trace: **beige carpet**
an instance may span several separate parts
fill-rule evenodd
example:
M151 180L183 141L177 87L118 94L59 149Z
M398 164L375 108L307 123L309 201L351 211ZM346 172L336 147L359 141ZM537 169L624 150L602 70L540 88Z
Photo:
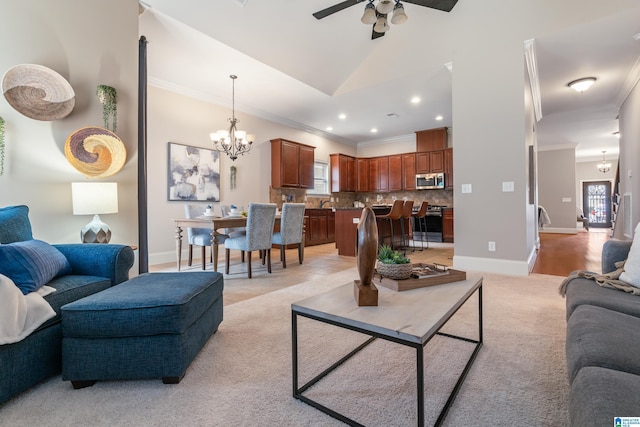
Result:
M291 302L351 281L358 274L352 269L225 307L225 318L218 331L208 342L178 385L163 385L160 380L99 382L91 388L76 390L57 376L0 406L0 426L58 426L62 425L121 426L141 425L166 426L329 426L341 423L292 397L291 362ZM445 422L449 426L510 426L519 425L552 426L568 424L567 403L568 388L564 353L565 319L564 301L556 292L562 277L539 275L517 277L484 274L484 344ZM307 393L367 426L415 426L415 350L377 340ZM426 422L432 424L469 352L469 344L436 336L427 347L425 356ZM304 319L299 325L302 379L308 378L363 340L362 335ZM477 307L474 297L447 326L448 332L473 334Z

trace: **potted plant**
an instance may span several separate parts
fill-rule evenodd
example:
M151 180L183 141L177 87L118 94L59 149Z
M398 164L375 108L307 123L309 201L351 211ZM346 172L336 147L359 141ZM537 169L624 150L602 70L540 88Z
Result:
M409 259L388 245L381 245L378 251L378 260L376 270L381 276L396 280L403 280L409 278L412 272L413 267Z
M117 93L115 88L105 85L98 85L96 92L99 100L103 105L103 114L104 128L109 129L109 120L111 117L113 128L111 129L115 134L117 127Z

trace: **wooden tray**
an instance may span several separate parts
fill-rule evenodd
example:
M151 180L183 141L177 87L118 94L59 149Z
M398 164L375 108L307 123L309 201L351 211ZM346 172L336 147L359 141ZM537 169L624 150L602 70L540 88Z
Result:
M412 278L401 280L396 280L382 277L378 274L374 275L373 282L374 283L396 291L402 291L441 284L459 281L466 280L466 272L449 268L445 271L437 271L434 274L424 278ZM429 264L419 263L417 264L412 264L416 267L428 267L433 269L435 265Z

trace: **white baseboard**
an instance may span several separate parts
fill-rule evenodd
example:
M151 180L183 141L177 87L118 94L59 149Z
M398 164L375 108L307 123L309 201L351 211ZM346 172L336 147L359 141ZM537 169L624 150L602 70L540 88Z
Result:
M149 254L149 265L153 265L169 263L176 263L176 251L168 251L166 252L161 252ZM194 251L194 260L197 259L200 263L200 251ZM188 251L183 249L182 254L182 260L186 260L188 256Z
M560 228L546 227L543 229L539 229L539 233L550 233L569 234L577 234L577 229L575 228Z
M455 269L467 271L476 271L501 274L525 276L529 274L530 271L531 255L528 261L519 261L500 259L473 257L454 255L453 260L453 268ZM532 261L535 262L535 256Z
M537 259L537 248L540 246L534 246L532 249L531 253L530 253L528 261L529 273L533 270L535 263L535 262Z

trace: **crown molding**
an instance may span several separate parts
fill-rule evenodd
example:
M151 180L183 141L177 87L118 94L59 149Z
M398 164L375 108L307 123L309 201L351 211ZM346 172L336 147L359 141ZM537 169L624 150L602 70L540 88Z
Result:
M578 144L557 144L559 145L554 145L542 146L538 145L536 151L540 152L543 151L550 151L566 149L573 149L577 148Z
M529 76L529 82L532 94L535 117L538 123L542 118L540 87L535 50L535 39L531 39L524 42L524 50L525 60Z
M292 120L287 119L277 115L236 102L235 110L275 123L288 127L299 130L337 142L352 146L357 147L357 143L351 140L334 135L322 130L314 128ZM232 104L229 98L223 98L211 95L160 79L149 77L148 84L155 87L176 93L185 96L232 109Z
M415 140L415 134L409 134L379 139L373 140L357 143L357 147L359 148L361 147L378 146L386 144L390 144L400 142L405 142L409 140Z

